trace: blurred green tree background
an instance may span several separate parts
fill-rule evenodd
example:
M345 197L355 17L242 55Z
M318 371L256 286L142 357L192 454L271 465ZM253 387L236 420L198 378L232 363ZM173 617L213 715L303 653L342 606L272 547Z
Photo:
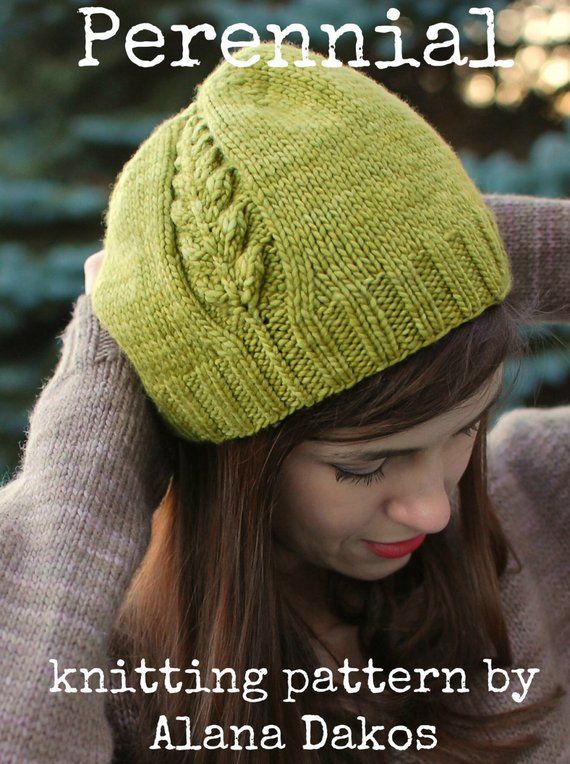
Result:
M391 36L374 33L374 26L387 23L386 10L394 4L400 11L405 53L421 58L428 25L446 20L461 29L463 55L485 57L485 19L468 13L472 3L443 0L404 0L398 3L370 0L251 0L105 2L120 17L121 27L115 38L93 45L98 67L78 67L84 52L84 16L77 11L85 4L71 0L2 0L0 7L0 43L4 59L0 74L0 223L0 483L7 480L18 462L30 411L42 384L52 375L61 343L57 337L69 320L72 304L83 289L83 261L102 246L104 212L112 183L124 163L156 124L191 101L196 86L220 60L219 37L228 24L249 23L267 40L266 24L303 23L310 32L312 48L326 54L327 39L319 25L357 23L365 34L364 56L372 60L392 57ZM477 69L453 66L366 70L415 106L458 152L482 192L509 192L565 198L570 188L570 49L570 8L565 0L486 2L496 13L497 56L516 60L511 69ZM562 325L527 327L535 353L524 365L519 383L508 405L553 405L567 400L570 377L569 328ZM153 68L139 68L128 60L124 48L125 33L132 25L144 22L155 24L165 33L165 62ZM169 62L181 57L181 33L169 31L172 24L196 25L208 22L219 32L216 41L194 40L191 54L202 62L195 68L172 68ZM354 57L354 36L347 35L337 43L337 56L345 62ZM101 16L93 21L96 31L109 26ZM290 39L299 44L302 38L294 33Z

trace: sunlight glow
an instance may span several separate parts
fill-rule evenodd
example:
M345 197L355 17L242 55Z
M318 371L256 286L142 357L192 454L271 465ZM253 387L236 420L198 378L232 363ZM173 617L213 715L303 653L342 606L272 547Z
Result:
M568 0L515 0L496 15L496 33L498 42L508 48L516 48L510 53L515 63L511 68L500 68L487 75L464 76L461 90L464 100L472 106L485 107L494 102L501 107L514 108L522 103L530 91L551 102L554 113L567 117L569 100L565 91L570 81L570 6Z

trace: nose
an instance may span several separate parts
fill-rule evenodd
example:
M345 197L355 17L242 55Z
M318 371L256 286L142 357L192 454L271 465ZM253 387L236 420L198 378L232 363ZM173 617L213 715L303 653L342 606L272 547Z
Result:
M389 499L385 506L385 513L393 523L415 531L418 535L424 533L428 534L440 532L448 525L451 513L450 500L443 489L440 491L420 494L416 493Z
M441 531L448 525L451 514L451 503L445 486L443 466L438 459L427 460L407 475L405 483L395 490L391 496L384 500L384 511L393 523L403 526L418 533L436 533Z

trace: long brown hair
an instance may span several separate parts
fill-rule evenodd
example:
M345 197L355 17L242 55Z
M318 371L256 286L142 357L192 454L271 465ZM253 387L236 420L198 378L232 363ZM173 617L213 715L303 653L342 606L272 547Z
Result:
M143 656L149 665L188 667L198 658L206 687L212 667L232 667L240 678L251 668L266 667L269 672L263 685L269 696L263 703L245 702L239 693L137 693L133 701L136 750L130 754L137 761L254 762L368 762L369 751L323 749L305 752L301 716L306 713L319 714L331 726L342 723L355 729L355 705L373 724L402 724L413 730L423 723L437 726L437 748L421 752L422 761L505 762L541 740L517 725L542 717L554 707L563 689L535 704L494 715L480 713L439 692L444 683L440 677L427 682L432 692L399 694L388 690L371 699L360 698L346 706L339 693L304 693L293 703L285 703L284 668L302 668L311 676L320 663L311 644L315 637L286 596L274 564L272 524L276 477L286 455L299 443L343 427L360 427L364 439L398 432L444 413L476 393L507 357L519 358L527 351L519 329L527 317L508 301L489 309L403 361L310 408L296 412L278 424L249 437L216 445L178 440L172 483L153 519L152 541L116 620L111 650L134 667ZM493 666L512 666L511 648L500 597L500 581L511 556L520 569L520 560L506 538L491 502L486 484L486 417L479 428L470 462L459 483L459 510L445 530L430 536L400 571L380 580L365 583L328 570L328 603L343 620L357 626L361 654L386 670L424 668L463 667L469 679L476 680L484 657L493 658ZM159 714L167 716L176 746L175 716L188 716L199 740L207 724L219 724L228 734L230 725L251 725L259 736L264 725L278 725L283 734L284 750L202 750L192 752L151 750ZM377 761L387 761L382 752L374 752Z

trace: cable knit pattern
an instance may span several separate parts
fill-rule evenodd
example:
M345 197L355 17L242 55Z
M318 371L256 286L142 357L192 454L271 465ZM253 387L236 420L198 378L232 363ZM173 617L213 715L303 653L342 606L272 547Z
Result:
M174 198L170 214L176 231L178 249L191 289L209 306L222 313L235 313L243 310L254 311L257 305L264 268L265 251L273 238L266 232L253 206L240 190L236 171L225 159L213 139L205 122L193 104L188 111L186 124L179 139L173 180Z
M506 256L493 217L450 146L406 103L363 73L347 66L332 69L321 66L324 57L313 52L314 67L296 68L299 47L282 45L287 68L269 68L273 44L238 50L236 60L259 54L259 62L243 69L222 61L197 89L194 101L157 127L124 167L109 199L105 240L106 257L93 292L93 311L134 365L146 391L176 433L189 439L219 442L251 434L352 385L427 346L505 297L512 285Z

